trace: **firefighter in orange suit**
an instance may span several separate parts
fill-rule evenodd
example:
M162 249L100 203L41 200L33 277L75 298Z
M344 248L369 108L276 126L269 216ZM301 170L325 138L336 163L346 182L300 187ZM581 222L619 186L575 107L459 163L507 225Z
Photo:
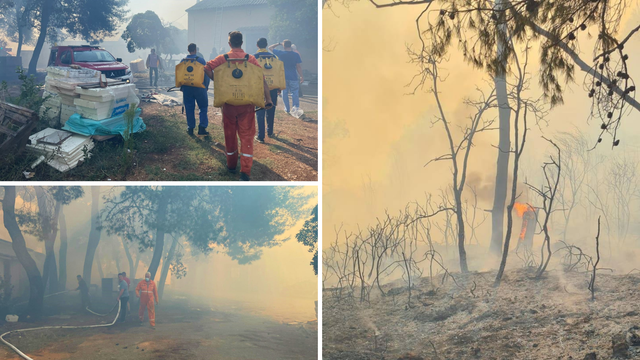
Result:
M253 143L256 130L255 111L254 105L248 105L234 106L229 104L225 104L222 109L223 119L223 125L225 137L225 146L227 158L227 168L229 172L235 173L236 171L238 156L238 138L240 139L241 165L240 181L249 181L251 169L253 162ZM232 50L228 53L229 58L236 59L244 58L246 54L242 49L243 37L239 31L234 31L229 34L229 44ZM209 61L205 67L205 73L213 80L213 70L226 62L223 54ZM264 80L265 108L269 109L273 106L268 84ZM253 55L249 55L248 63L261 67Z
M144 317L145 309L148 309L148 315L150 324L153 329L155 329L155 312L154 301L157 306L159 303L157 290L155 282L151 280L151 276L150 272L146 272L144 280L139 282L135 290L136 295L140 300L139 316L141 324L144 322Z

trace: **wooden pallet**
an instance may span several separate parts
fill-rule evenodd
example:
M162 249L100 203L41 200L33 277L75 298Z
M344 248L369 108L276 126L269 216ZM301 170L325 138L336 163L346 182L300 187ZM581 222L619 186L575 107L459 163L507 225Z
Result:
M37 113L28 109L0 101L0 156L11 151L18 153L24 150L28 141L32 131L36 126L39 119Z

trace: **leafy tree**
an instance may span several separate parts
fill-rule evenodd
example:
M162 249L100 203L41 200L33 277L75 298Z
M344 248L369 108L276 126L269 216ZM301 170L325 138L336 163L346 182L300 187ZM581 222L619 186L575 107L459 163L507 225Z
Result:
M252 187L233 188L225 187L128 187L119 194L113 193L106 197L106 206L103 212L105 221L104 226L109 234L116 234L144 249L153 249L153 256L148 270L154 279L163 255L165 235L170 233L174 240L183 238L192 252L207 255L214 251L224 252L240 264L247 264L260 258L263 248L277 246L287 239L280 238L284 232L296 223L304 214L304 205L311 199L309 195L290 187L276 188ZM169 259L174 265L175 269L181 269L180 262ZM178 258L175 247L169 254Z
M54 249L55 243L57 237L59 220L62 207L83 196L84 192L82 188L78 187L57 187L45 188L37 185L33 190L25 187L23 197L25 201L23 207L16 212L18 222L24 230L24 233L35 236L39 241L43 241L45 244L46 255L43 270L43 286L46 288L49 284L49 291L54 292L59 291L58 274ZM35 202L33 201L35 192Z
M4 11L8 9L13 6L14 6L14 1L10 0L0 0L0 10ZM0 14L1 17L3 13L5 12L1 13Z
M171 36L170 30L165 27L156 13L150 10L143 13L139 13L133 16L126 28L121 37L126 43L128 51L132 53L139 49L147 49L156 48L158 53L162 53L162 46Z
M35 74L38 60L45 41L57 39L61 35L82 39L89 42L101 42L106 38L114 35L123 21L127 12L125 8L129 0L104 0L100 1L82 0L70 0L62 2L58 0L34 0L33 14L35 14L34 21L38 35L33 55L29 65L29 74Z
M161 47L162 53L169 55L175 55L185 53L187 48L188 42L188 30L184 29L180 29L171 25L166 27L166 31L168 32L169 36L166 38Z
M318 273L318 245L317 247L318 239L318 206L316 205L313 210L311 214L311 218L306 220L302 228L296 236L297 241L308 247L309 247L309 252L314 253L314 255L310 264L314 270L314 274L317 275Z
M42 313L44 294L44 286L41 274L34 259L29 254L24 237L17 220L16 211L16 187L12 186L4 186L4 194L2 202L3 216L3 222L4 226L8 231L12 241L12 247L18 260L25 270L29 281L29 298L28 307L26 313L27 317L39 317Z
M270 6L276 9L276 10L271 20L269 37L274 41L278 42L286 39L290 39L296 44L311 48L317 47L318 41L318 19L317 2L313 0L268 0Z
M0 29L2 29L8 39L12 40L18 44L16 56L21 56L21 53L23 44L32 44L34 36L35 18L34 11L37 6L37 0L15 0L10 6L2 10L6 15L4 17L0 17Z

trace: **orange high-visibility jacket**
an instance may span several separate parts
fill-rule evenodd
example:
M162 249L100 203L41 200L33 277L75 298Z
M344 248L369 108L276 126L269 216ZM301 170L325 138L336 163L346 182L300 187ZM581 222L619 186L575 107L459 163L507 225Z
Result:
M153 300L157 301L159 299L156 286L153 280L151 280L147 283L144 279L138 283L135 290L137 296L140 296L141 302L148 300Z

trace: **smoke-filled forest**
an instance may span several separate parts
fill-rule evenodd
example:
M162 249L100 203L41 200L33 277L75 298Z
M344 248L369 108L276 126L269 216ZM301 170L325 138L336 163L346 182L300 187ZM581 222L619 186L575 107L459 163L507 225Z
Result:
M38 186L3 186L1 190L3 224L0 228L0 261L3 265L0 286L0 359L184 359L188 358L245 359L314 359L317 355L317 189L313 187L213 187L147 186L115 187Z
M385 359L615 359L640 358L640 202L638 105L634 80L638 75L640 10L636 1L330 1L324 2L324 66L335 70L324 77L325 150L323 244L323 358L336 360ZM375 63L346 65L344 60L377 48ZM361 158L355 163L340 156L343 151L357 148ZM358 97L333 96L339 93L359 93Z

